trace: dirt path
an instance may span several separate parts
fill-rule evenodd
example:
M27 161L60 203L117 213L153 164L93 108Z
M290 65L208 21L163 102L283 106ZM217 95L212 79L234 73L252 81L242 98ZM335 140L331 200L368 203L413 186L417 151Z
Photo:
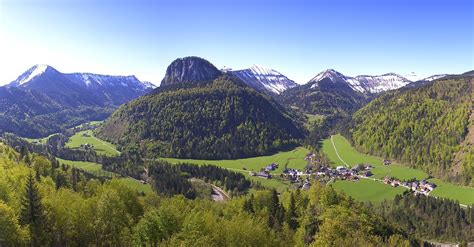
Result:
M331 142L335 151L335 152L337 156L340 160L341 161L344 163L347 168L350 168L350 165L345 162L341 157L338 152L333 140L333 136L331 136Z
M220 188L212 184L211 184L213 192L212 195L212 199L215 201L226 201L230 198L226 192Z
M107 147L115 152L120 155L121 152L117 150L112 146L111 146L107 143L96 137L92 134L91 137L103 144L103 145Z

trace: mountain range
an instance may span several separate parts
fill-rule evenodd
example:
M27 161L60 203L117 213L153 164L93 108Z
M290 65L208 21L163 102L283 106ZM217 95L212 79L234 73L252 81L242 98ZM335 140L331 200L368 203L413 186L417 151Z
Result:
M74 73L68 74L62 73L47 65L35 65L6 86L0 87L0 133L9 132L27 137L42 137L88 121L105 119L120 105L149 92L153 89L153 85L139 81L135 76L113 76L84 73Z
M295 82L274 69L270 69L259 65L253 65L251 68L242 70L231 70L227 72L239 78L243 81L249 86L260 92L272 95L276 95L280 94L286 90L298 86Z
M105 105L118 106L147 92L154 88L154 84L139 81L135 76L117 76L103 75L88 73L61 73L51 66L45 65L35 65L22 74L17 79L6 85L6 87L14 87L23 89L34 90L48 95L53 98L56 98L62 102L72 105L83 104L105 106ZM67 98L61 99L66 94Z

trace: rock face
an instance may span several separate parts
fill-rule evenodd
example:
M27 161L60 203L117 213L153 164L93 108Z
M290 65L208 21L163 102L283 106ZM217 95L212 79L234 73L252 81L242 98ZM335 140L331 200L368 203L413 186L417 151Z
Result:
M161 82L161 86L166 86L175 84L179 84L188 82L192 83L204 81L211 81L219 77L222 73L216 67L206 60L198 57L186 57L184 58L179 58L173 61L167 68L165 76Z

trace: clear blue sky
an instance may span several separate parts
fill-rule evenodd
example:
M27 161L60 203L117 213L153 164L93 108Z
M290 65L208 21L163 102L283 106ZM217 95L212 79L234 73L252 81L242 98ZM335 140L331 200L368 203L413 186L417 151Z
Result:
M262 0L242 1L220 0L209 1L187 0L162 1L42 0L0 0L0 84L11 81L28 68L35 64L49 64L63 72L89 72L123 75L134 74L140 79L158 83L162 78L168 64L175 58L192 55L204 57L220 68L226 66L236 69L249 67L253 64L259 64L276 69L299 83L303 83L324 69L333 68L347 75L372 74L395 72L403 75L414 72L420 75L428 75L440 73L459 73L474 69L474 63L474 17L473 0L344 0L304 1L298 0L278 1Z

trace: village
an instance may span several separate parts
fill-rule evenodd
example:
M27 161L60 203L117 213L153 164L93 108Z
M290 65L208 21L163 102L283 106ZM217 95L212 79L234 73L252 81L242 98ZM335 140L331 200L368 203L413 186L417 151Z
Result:
M316 154L310 152L305 158L307 164L303 171L296 169L285 167L279 177L281 179L287 180L301 189L309 189L311 185L311 179L322 182L330 183L338 180L357 181L361 179L372 179L394 187L402 186L414 193L427 195L436 188L436 184L430 182L426 180L420 180L412 179L407 181L403 181L389 176L385 176L384 179L372 178L373 175L372 170L374 166L370 164L358 164L357 166L350 168L343 166L338 166L334 168L322 163ZM273 177L271 173L280 167L276 162L263 167L259 172L250 171L250 175L266 179L272 179ZM383 163L384 166L391 166L391 161L384 158Z

